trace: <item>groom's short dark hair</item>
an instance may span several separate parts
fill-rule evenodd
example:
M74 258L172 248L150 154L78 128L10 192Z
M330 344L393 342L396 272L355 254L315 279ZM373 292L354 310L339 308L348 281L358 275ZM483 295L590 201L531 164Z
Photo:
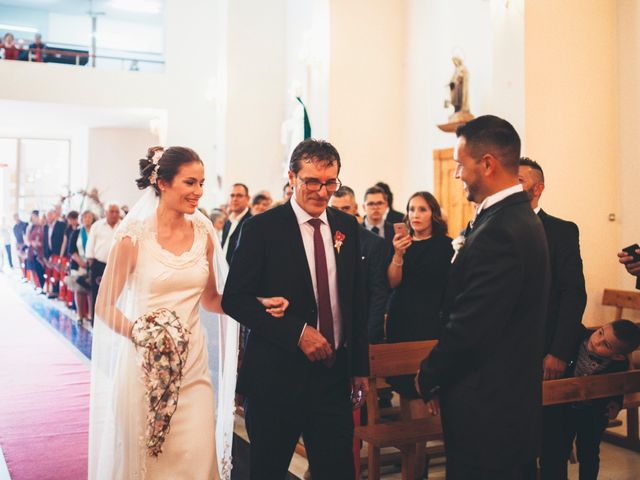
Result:
M289 170L296 174L301 170L301 162L313 162L317 161L326 162L328 166L337 163L339 173L341 166L340 155L334 146L328 142L323 140L307 139L298 144L292 153L289 165Z
M466 141L466 148L477 162L486 154L490 153L497 159L507 171L517 174L519 165L521 143L520 138L516 130L508 121L493 115L485 115L476 118L458 127L456 131L457 137L464 137Z

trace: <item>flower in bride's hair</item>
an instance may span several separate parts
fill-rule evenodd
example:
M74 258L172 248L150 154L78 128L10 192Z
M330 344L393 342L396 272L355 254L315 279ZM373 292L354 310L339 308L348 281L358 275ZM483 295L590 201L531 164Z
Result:
M155 185L157 182L158 174L158 170L159 166L160 165L156 164L153 169L152 173L150 174L149 179L150 184Z
M160 148L154 152L154 154L151 160L152 163L157 166L165 150L164 148Z

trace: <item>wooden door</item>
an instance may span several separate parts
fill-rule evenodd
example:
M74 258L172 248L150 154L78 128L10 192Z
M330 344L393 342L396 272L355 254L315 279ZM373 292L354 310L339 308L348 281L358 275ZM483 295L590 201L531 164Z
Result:
M466 200L464 191L460 180L455 178L455 173L456 165L453 159L453 148L436 149L433 151L434 167L434 194L440 204L443 214L447 218L449 236L453 238L457 237L466 226L469 220L472 219L475 211L474 204Z

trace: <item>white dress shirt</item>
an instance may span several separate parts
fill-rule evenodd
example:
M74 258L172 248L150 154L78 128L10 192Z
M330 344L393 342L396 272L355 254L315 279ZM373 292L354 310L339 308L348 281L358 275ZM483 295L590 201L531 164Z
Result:
M381 238L385 238L385 230L384 226L385 224L385 220L383 219L380 223L375 225L370 223L367 216L364 219L364 225L367 230L371 231L374 227L378 227L379 231L376 235L380 236Z
M322 222L320 229L322 235L327 263L329 290L333 320L335 347L336 348L342 344L342 329L341 314L339 300L336 259L331 230L328 221L326 210L318 217ZM291 204L299 226L303 242L311 277L316 303L318 302L317 284L315 263L314 242L314 227L307 222L314 218L305 211L299 205L294 197L291 198Z
M87 259L94 259L106 264L116 228L118 227L119 223L112 227L108 224L106 219L101 219L94 223L90 230L87 242L85 255Z
M476 218L481 211L490 207L503 200L509 196L519 192L523 192L523 188L521 184L519 184L509 187L486 197L478 206L476 210Z
M229 243L230 238L234 232L242 218L246 215L249 210L248 206L247 208L237 215L233 214L233 213L229 215L228 219L230 223L230 228L224 243L223 248L223 253L226 258L228 250Z

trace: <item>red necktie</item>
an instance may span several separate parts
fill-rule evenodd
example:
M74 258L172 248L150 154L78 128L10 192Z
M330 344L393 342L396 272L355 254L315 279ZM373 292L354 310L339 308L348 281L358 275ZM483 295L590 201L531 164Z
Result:
M317 293L318 297L319 331L326 339L330 345L334 348L334 331L328 275L328 271L324 244L320 228L322 223L320 219L315 218L308 221L314 227L314 251L316 278Z

